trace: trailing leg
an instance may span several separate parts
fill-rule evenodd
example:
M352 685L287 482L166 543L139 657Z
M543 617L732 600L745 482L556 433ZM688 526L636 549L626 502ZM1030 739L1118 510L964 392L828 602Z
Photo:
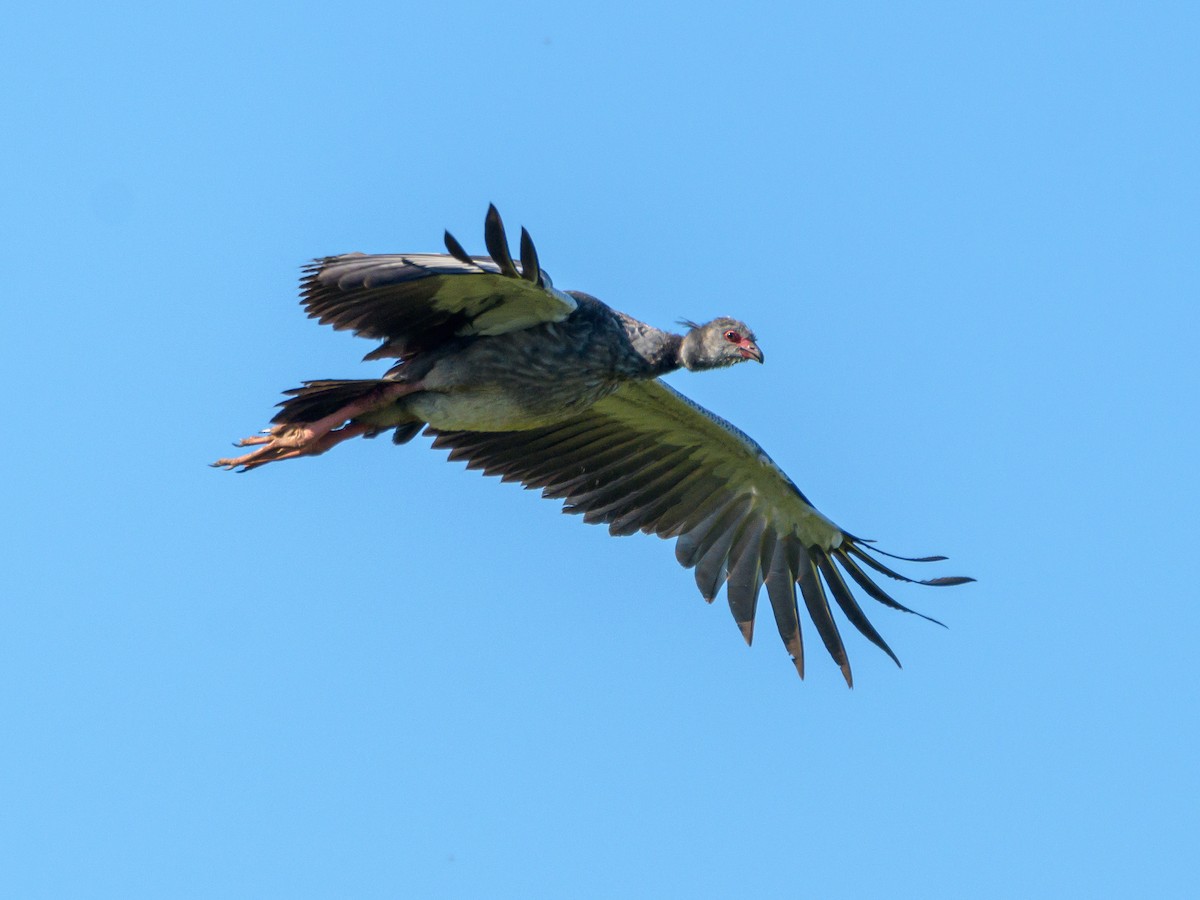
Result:
M347 439L380 430L378 425L355 420L387 408L400 398L424 389L421 383L409 384L386 380L330 381L309 382L303 387L287 392L291 397L283 402L281 412L274 417L276 424L262 433L240 440L236 446L243 447L257 446L256 450L238 457L217 459L213 466L247 471L270 462L304 456L317 456Z

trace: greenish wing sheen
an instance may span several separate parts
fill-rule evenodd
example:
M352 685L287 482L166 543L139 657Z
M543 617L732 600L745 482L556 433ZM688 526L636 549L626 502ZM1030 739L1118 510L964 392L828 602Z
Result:
M585 523L605 523L615 536L641 531L676 540L676 559L693 572L700 592L710 603L724 585L730 609L747 643L751 642L759 590L765 585L779 633L801 677L805 672L798 599L802 601L825 646L850 685L853 675L829 601L830 595L852 625L899 664L899 660L866 617L846 582L846 576L870 597L894 609L912 612L885 593L862 567L905 581L915 581L893 571L869 553L864 540L849 535L816 510L760 446L744 433L660 381L629 382L582 414L558 424L522 432L427 432L435 435L434 446L449 448L451 460L465 460L469 467L541 490L544 497L564 500L564 511L583 515ZM929 585L959 584L972 579L953 577L916 582Z

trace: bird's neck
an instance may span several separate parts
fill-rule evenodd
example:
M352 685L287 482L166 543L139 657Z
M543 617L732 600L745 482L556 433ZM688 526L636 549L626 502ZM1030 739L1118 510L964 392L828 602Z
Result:
M646 357L652 368L655 377L675 371L683 366L680 351L683 339L682 335L663 331L661 340Z

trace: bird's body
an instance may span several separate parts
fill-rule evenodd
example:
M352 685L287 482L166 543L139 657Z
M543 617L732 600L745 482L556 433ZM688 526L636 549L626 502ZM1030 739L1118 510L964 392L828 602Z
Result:
M562 421L586 409L628 380L654 378L668 370L650 359L656 349L672 343L666 333L631 335L623 317L588 295L574 294L578 306L564 321L544 323L499 335L458 338L392 370L392 376L401 380L419 379L425 390L406 398L403 404L415 417L438 429L492 431L523 430Z
M748 326L724 316L677 335L640 322L583 293L557 291L538 264L532 242L523 230L519 265L511 257L498 214L492 207L484 229L490 257L470 257L447 232L448 254L346 255L318 260L308 267L301 291L309 315L384 343L366 359L393 357L399 360L382 378L307 382L282 403L273 428L240 444L258 448L214 465L245 470L283 459L322 453L344 440L392 430L397 444L410 439L423 427L468 466L539 488L591 522L606 522L615 535L641 530L677 540L677 559L696 570L696 583L708 601L725 585L734 617L749 643L760 588L766 586L780 634L802 676L803 656L796 587L824 643L850 683L850 669L827 599L831 596L856 628L896 659L866 618L842 577L842 571L871 597L893 608L904 609L867 576L861 565L909 582L868 553L865 545L821 515L757 444L733 426L664 385L658 377L680 368L701 372L763 357ZM958 584L970 578L939 578L921 584Z

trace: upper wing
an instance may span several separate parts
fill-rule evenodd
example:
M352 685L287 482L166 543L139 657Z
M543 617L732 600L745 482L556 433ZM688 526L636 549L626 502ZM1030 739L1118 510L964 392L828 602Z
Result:
M498 212L491 205L485 223L485 239L490 257L470 257L447 231L445 238L449 254L366 255L355 253L318 259L306 267L301 284L302 302L309 315L337 329L351 329L357 335L386 341L366 358L410 355L456 336L500 334L566 318L577 306L575 299L553 287L549 277L540 267L529 234L522 228L520 263L513 261Z
M879 588L859 563L896 579L912 582L868 554L863 541L844 532L816 510L759 445L735 427L659 381L628 383L580 416L554 426L519 432L429 432L436 436L433 447L451 447L450 460L464 459L470 467L542 490L545 497L565 499L565 512L582 513L586 523L608 523L612 534L651 533L676 539L676 557L683 566L695 569L696 582L705 599L711 602L724 582L730 608L748 644L751 640L759 589L765 584L779 632L802 678L804 665L796 586L823 643L851 685L851 669L829 603L830 595L855 627L899 664L897 657L867 619L842 575L848 575L868 596L892 608L912 613ZM915 582L930 585L952 585L974 580L960 576ZM945 557L928 557L911 561L936 561Z

